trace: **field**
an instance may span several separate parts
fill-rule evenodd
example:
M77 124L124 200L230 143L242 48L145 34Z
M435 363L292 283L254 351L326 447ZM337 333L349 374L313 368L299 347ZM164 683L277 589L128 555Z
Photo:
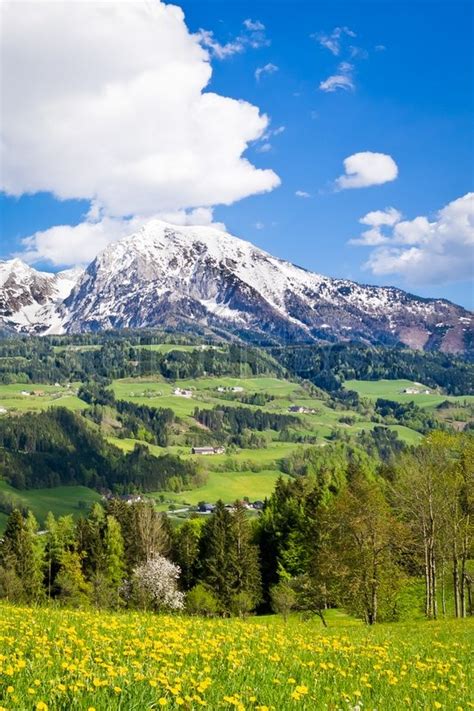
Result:
M78 398L75 394L78 384L73 384L68 388L62 385L58 386L39 383L29 383L27 384L0 384L0 408L7 410L7 414L13 412L39 411L56 406L64 407L71 410L81 410L89 406L86 403Z
M318 619L303 621L293 616L286 624L278 617L239 620L207 619L139 613L115 613L15 607L2 603L0 609L1 670L0 685L0 708L45 711L87 710L102 711L144 711L148 709L236 709L240 711L285 711L291 709L314 711L325 709L396 711L409 708L431 710L440 709L465 711L474 707L470 669L474 647L474 620L382 625L369 628L333 610L328 615L329 628L325 631Z
M174 500L177 504L184 503L194 505L201 501L214 502L221 499L226 503L232 503L237 499L246 496L252 501L264 499L270 495L274 489L276 481L279 476L287 478L286 474L273 470L265 470L257 473L251 471L235 472L210 472L207 484L198 488L176 494L172 492L161 491L150 495L156 498L163 496L168 500Z
M42 526L49 510L57 516L71 514L78 516L85 513L90 505L101 498L98 493L84 486L65 486L42 489L20 490L11 487L4 481L0 480L0 494L7 495L10 500L21 508L29 508ZM0 520L0 532L4 527L7 517L3 516ZM85 511L80 507L79 502L83 502Z
M465 403L474 403L474 396L454 396L444 395L429 387L412 381L400 379L396 380L382 380L377 381L357 380L346 380L343 386L347 389L356 391L360 396L375 400L378 398L383 398L402 403L415 402L419 407L426 408L434 408L442 402L447 400L461 404ZM414 388L423 391L426 389L430 390L430 394L412 394L402 392L407 388Z

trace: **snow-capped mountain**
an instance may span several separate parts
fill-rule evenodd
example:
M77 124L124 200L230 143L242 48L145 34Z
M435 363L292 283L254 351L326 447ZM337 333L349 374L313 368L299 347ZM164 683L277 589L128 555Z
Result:
M57 273L39 272L17 258L6 261L0 261L0 324L7 330L33 332L43 332L46 325L50 327L54 319L56 308L69 294L84 270L80 268L74 268Z
M17 330L53 333L91 331L115 328L162 327L185 328L253 339L262 337L279 342L355 339L375 343L402 343L414 348L431 348L454 352L467 350L467 333L472 327L471 313L442 299L423 299L391 287L364 286L347 280L333 279L313 273L270 255L247 242L208 226L178 227L153 219L139 231L107 247L84 272L71 278L36 273L29 267L19 264L16 284L25 282L23 302L16 297L14 312ZM70 294L61 300L58 285L64 279L64 293L75 280ZM25 284L42 284L41 297L37 289Z

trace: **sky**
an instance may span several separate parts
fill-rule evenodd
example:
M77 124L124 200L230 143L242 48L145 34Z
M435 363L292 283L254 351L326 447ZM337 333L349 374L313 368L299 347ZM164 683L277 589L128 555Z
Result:
M156 216L177 224L214 224L278 256L321 274L375 284L394 285L420 295L446 298L472 309L474 302L472 285L474 233L473 164L473 3L460 0L322 0L262 1L186 0L174 5L156 0L109 0L99 3L72 0L52 2L8 0L2 4L1 212L0 259L18 256L38 268L55 271L79 263L88 263L100 249Z

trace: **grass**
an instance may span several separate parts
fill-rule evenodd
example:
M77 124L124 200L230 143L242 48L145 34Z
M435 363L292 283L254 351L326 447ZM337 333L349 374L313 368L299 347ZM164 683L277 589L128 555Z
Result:
M172 500L178 504L185 503L194 505L201 501L214 503L221 498L226 503L231 503L246 496L252 501L257 500L263 500L273 492L278 476L288 477L279 471L271 470L265 470L258 472L245 471L241 472L210 472L208 481L204 486L177 494L173 492L160 491L150 494L158 501L162 495L167 500Z
M184 345L178 344L167 343L163 344L154 344L133 346L138 350L149 350L159 352L165 354L174 351L190 352L204 349L199 345Z
M61 385L57 386L40 383L29 383L27 384L0 384L0 407L5 409L9 412L14 412L39 411L58 406L77 411L87 408L87 404L75 395L75 391L78 384L72 384L70 388ZM28 396L21 393L29 393Z
M360 396L375 400L378 398L383 398L402 403L415 402L419 407L426 408L434 408L442 402L447 400L460 403L467 402L474 403L474 396L451 396L442 394L428 387L412 381L403 379L393 380L387 380L383 379L378 381L356 380L346 380L343 386L347 389L356 391ZM401 392L407 388L418 388L421 390L429 389L431 394L412 394Z
M0 603L0 629L2 672L0 679L0 703L3 708L45 711L87 710L104 711L143 711L161 708L194 710L204 706L214 711L235 709L239 711L320 711L328 709L400 710L408 708L451 711L472 708L471 662L474 651L474 621L416 622L367 627L335 611L328 614L329 628L325 630L318 619L303 621L295 616L286 623L276 616L246 620L232 619L206 619L135 612L111 613L88 610L16 607Z
M18 490L10 486L4 481L0 480L0 493L5 494L18 507L31 509L41 526L49 510L57 516L72 514L76 517L84 513L84 509L79 507L79 502L83 502L86 509L93 503L101 499L100 495L95 491L83 486L64 486L41 489ZM4 526L7 518L3 516L4 520L0 517L0 530L4 530Z

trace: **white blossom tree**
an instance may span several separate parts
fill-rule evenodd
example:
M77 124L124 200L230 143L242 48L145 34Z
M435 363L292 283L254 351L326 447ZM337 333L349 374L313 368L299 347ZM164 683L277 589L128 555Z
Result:
M183 609L185 595L178 590L178 581L181 571L179 567L161 555L156 555L134 569L134 582L138 592L144 601L148 602L156 609L161 610L165 609L174 610L178 610Z

